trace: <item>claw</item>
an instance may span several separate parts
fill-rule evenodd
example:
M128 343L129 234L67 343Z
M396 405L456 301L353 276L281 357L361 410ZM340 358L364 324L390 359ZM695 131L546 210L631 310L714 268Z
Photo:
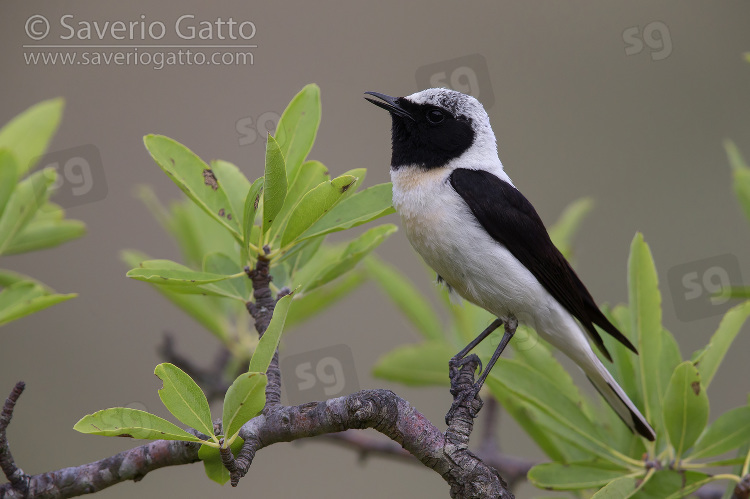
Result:
M455 357L451 358L449 362L449 368L450 378L452 379L459 370L465 365L473 361L477 361L478 367L477 374L482 373L483 365L480 359L475 354L471 354L459 359Z
M471 354L461 358L453 357L449 362L449 373L451 384L451 393L454 397L453 403L446 415L446 424L450 425L458 409L463 406L467 408L470 416L473 418L477 416L478 411L481 406L481 400L478 396L481 387L480 383L467 384L473 381L473 373L462 372L463 366L476 364L480 373L482 369L482 365L480 360L476 354ZM479 407L475 408L474 400L479 400ZM464 376L463 381L458 377L462 375Z

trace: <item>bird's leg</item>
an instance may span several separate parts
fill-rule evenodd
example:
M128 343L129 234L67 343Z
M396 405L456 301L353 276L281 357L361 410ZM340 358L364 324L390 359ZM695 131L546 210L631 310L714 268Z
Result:
M502 319L496 319L471 342L449 361L449 377L451 381L451 392L454 396L454 400L446 416L446 424L450 425L450 421L461 404L468 400L476 398L479 390L475 389L476 385L465 385L459 382L459 374L464 365L477 361L480 373L482 369L481 360L475 355L466 355L472 350L495 330L503 324Z
M449 424L459 406L467 400L471 400L478 397L479 392L492 368L499 358L507 345L515 333L518 323L517 318L510 316L505 323L505 331L501 341L486 368L482 373L481 368L481 363L479 363L481 375L475 384L469 387L465 386L455 386L458 379L457 375L461 366L477 355L466 356L466 354L488 336L493 331L504 322L499 319L496 320L465 348L449 361L451 382L451 392L454 396L454 401L446 416L446 424ZM476 412L472 412L472 417L476 417Z
M449 376L451 380L455 377L459 369L466 363L465 359L468 353L472 350L485 339L494 331L504 323L501 319L496 319L463 349L454 356L449 362ZM479 371L482 372L482 365L480 360L479 365Z
M515 333L518 323L517 319L511 316L505 323L505 331L500 343L494 353L485 370L481 375L475 386L476 392L478 393L492 368L498 360L507 345Z

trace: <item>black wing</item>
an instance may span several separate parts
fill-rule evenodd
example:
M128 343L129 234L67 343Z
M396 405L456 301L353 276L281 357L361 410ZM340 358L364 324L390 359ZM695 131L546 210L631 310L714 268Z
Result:
M481 170L455 169L450 176L450 182L455 191L461 196L484 229L497 241L507 248L537 279L549 293L579 321L602 353L611 361L611 357L594 325L596 324L631 350L637 354L635 347L601 312L583 283L561 253L552 242L542 221L529 201L514 187L491 173Z

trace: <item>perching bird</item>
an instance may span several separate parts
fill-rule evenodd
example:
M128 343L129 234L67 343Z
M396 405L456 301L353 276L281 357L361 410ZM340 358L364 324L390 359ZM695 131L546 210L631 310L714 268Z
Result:
M408 238L414 248L447 285L465 299L487 310L498 318L472 342L452 359L452 370L478 344L504 322L505 333L496 351L475 385L472 395L476 394L513 334L517 321L535 328L539 335L574 361L621 418L630 428L652 442L655 438L654 430L594 353L587 336L611 362L610 356L595 325L614 337L635 353L635 347L601 312L581 280L552 242L542 221L529 201L515 188L498 157L496 142L487 114L481 104L473 97L449 89L429 89L397 98L374 92L365 92L381 100L365 99L390 112L392 119L391 177L393 185L393 204L400 215Z

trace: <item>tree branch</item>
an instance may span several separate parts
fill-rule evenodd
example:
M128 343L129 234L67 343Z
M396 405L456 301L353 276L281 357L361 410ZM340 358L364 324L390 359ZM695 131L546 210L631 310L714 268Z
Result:
M389 390L366 390L343 397L291 407L280 405L281 381L277 350L267 372L266 405L262 413L244 425L240 433L245 442L236 461L230 452L222 453L222 460L230 472L233 486L247 473L257 451L272 444L352 429L372 428L386 435L412 455L424 465L440 474L450 486L450 496L456 498L490 498L513 499L512 494L498 471L468 450L469 437L473 429L474 418L483 404L474 391L474 374L480 361L476 355L465 357L458 368L451 369L451 390L456 408L448 422L448 430L443 433L406 401ZM6 402L0 421L0 447L3 469L11 482L0 486L0 498L65 498L98 491L125 480L140 480L150 471L166 466L185 464L198 461L199 444L176 441L156 441L96 462L29 477L16 467L9 452L5 432L21 389L17 387ZM274 298L270 288L271 278L268 259L259 258L255 269L246 271L253 284L254 301L246 304L260 336L266 331L278 299L290 290L284 289ZM175 350L167 348L166 353L176 359Z
M21 469L17 467L10 450L7 438L7 429L11 421L15 405L25 388L25 383L21 381L17 383L6 400L0 415L0 468L8 480L11 487L23 494L27 493L29 488L28 477ZM2 497L2 492L0 492L0 497Z
M6 401L0 419L0 467L10 483L0 485L0 499L55 498L66 498L99 491L108 487L127 480L139 481L149 472L162 467L186 464L198 461L199 444L186 442L159 440L92 463L32 476L26 475L13 461L6 435L6 431L11 419L14 407L25 386L24 382L18 382Z
M750 474L745 475L735 488L731 497L731 499L746 499L750 498Z
M264 413L245 424L240 432L244 445L236 460L227 464L234 485L247 473L258 450L273 444L351 429L373 428L394 440L426 466L440 474L449 484L452 498L502 498L509 499L513 497L499 473L468 450L468 440L473 427L473 416L482 404L478 398L464 397L444 434L405 400L388 390L363 390L347 396L320 402L313 402L294 407L278 405L267 408ZM456 375L455 387L473 386L474 373L479 359L473 356ZM457 400L459 390L455 390Z
M255 326L260 338L264 334L270 323L276 303L283 294L288 294L288 288L281 291L276 299L272 296L270 285L272 278L270 271L270 261L259 255L255 268L251 270L246 266L245 271L252 282L254 302L248 301L246 305L249 312L255 320ZM268 379L266 390L266 409L272 406L281 404L281 378L278 349L274 354L266 374ZM269 248L264 246L264 251L268 254Z

